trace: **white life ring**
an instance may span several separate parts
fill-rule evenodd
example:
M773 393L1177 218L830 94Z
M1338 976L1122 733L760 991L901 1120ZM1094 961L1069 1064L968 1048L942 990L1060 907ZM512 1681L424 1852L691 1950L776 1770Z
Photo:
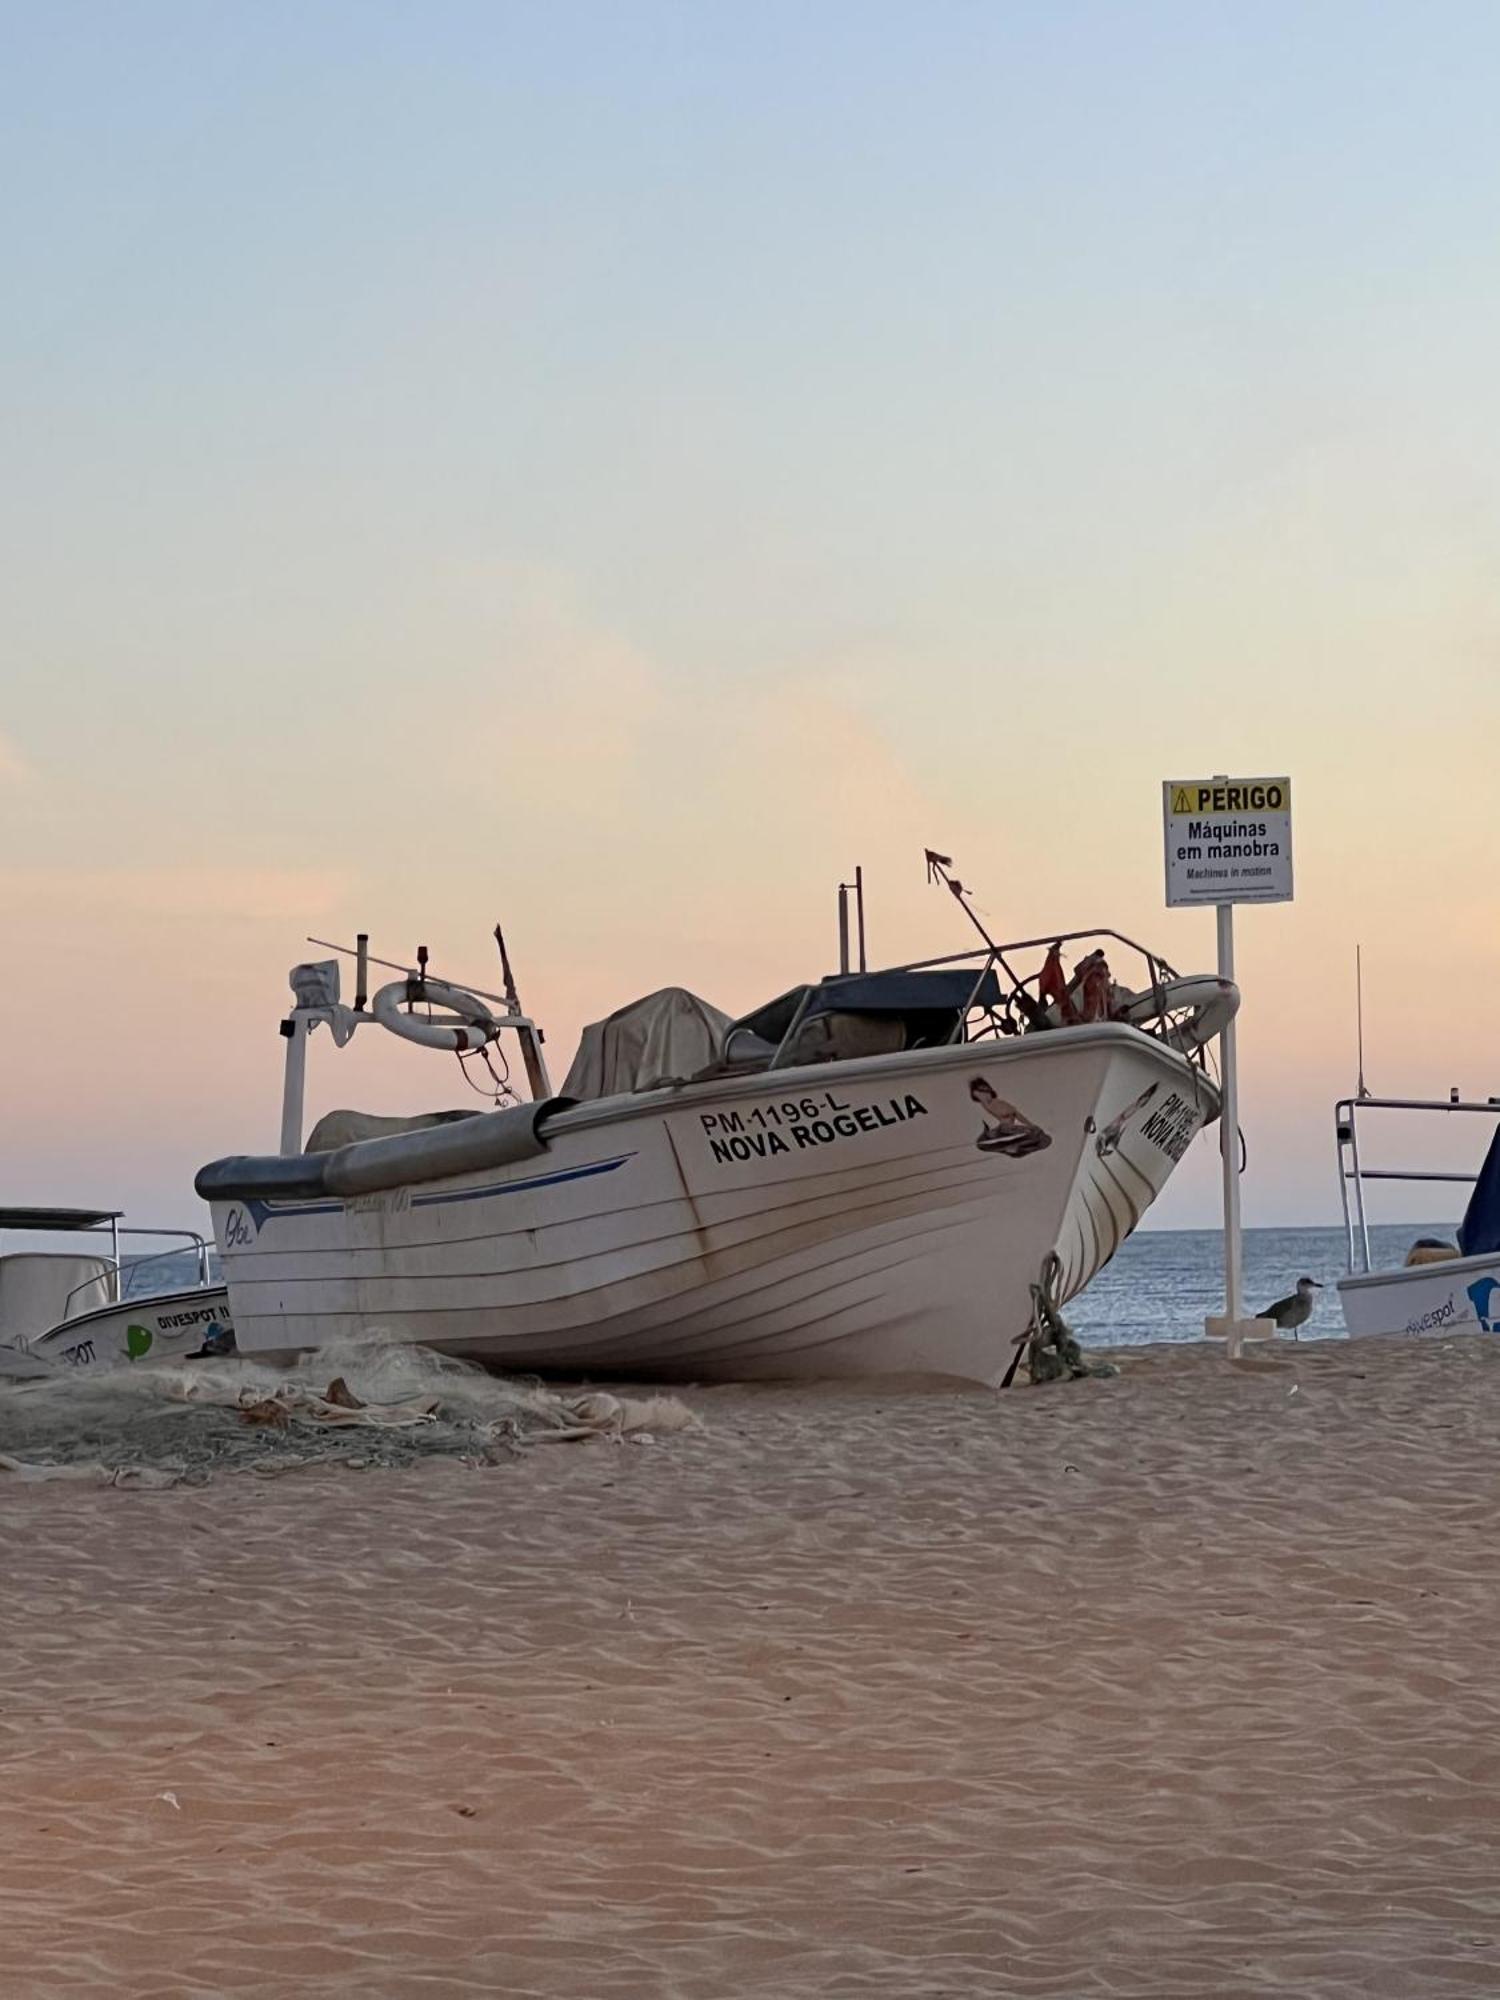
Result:
M1234 983L1210 974L1167 981L1162 986L1135 994L1118 1013L1115 1018L1149 1031L1149 1024L1160 1019L1164 1025L1156 1031L1162 1039L1186 1051L1207 1045L1234 1018L1240 1003L1240 991ZM1167 1016L1186 1016L1167 1025Z
M461 1052L482 1048L499 1034L499 1023L484 1002L462 989L431 978L421 982L404 980L391 983L379 989L371 999L372 1016L393 1033L422 1046ZM403 1011L408 1002L433 1004L458 1017L456 1022L441 1022Z

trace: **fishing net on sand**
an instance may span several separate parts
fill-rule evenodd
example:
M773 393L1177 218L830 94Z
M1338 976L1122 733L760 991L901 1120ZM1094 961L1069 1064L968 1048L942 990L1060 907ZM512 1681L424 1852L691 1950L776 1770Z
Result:
M491 1464L539 1445L604 1437L646 1442L663 1433L693 1427L697 1421L675 1397L620 1396L597 1390L563 1395L534 1382L493 1376L476 1365L375 1335L323 1347L283 1369L235 1357L84 1372L71 1369L40 1380L0 1381L0 1484L56 1479L150 1486L205 1483L217 1471L240 1469L271 1473L312 1465L406 1466L438 1456Z

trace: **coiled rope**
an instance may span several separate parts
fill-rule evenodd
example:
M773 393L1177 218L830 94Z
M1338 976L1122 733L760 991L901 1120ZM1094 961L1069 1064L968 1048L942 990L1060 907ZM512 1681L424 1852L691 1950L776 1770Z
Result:
M1055 1297L1062 1273L1061 1259L1054 1248L1044 1257L1037 1280L1031 1283L1032 1318L1025 1332L1017 1338L1015 1353L1000 1386L1009 1387L1024 1359L1030 1381L1033 1385L1060 1379L1115 1376L1119 1370L1109 1362L1087 1362L1077 1339L1063 1317Z

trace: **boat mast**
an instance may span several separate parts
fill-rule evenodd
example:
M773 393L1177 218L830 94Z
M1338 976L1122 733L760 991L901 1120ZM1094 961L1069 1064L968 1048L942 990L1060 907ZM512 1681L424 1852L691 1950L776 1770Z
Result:
M321 1020L329 1023L336 1045L343 1047L356 1028L376 1022L378 1017L369 1010L369 968L375 966L402 974L408 984L408 1004L414 992L419 993L428 975L427 946L417 947L418 970L377 956L369 950L369 935L361 930L352 949L335 941L308 937L307 942L356 961L355 1007L340 1006L336 964L294 967L294 973L309 976L300 983L292 979L296 1004L279 1026L286 1048L279 1150L283 1156L295 1156L302 1152L308 1034ZM542 1050L542 1031L522 1011L501 928L497 925L494 933L500 954L505 987L504 996L466 985L464 991L476 999L506 1003L508 1013L494 1021L494 1028L515 1028L520 1041L524 1066L534 1102L541 1102L553 1095Z
M544 1057L541 1052L541 1032L523 1013L501 926L497 921L494 932L502 968L502 980L507 1005L512 1016L516 1018L516 1028L529 1087L534 1102L540 1102L552 1095Z
M282 1157L294 1157L301 1153L304 1116L307 1038L310 1022L295 1006L292 1013L280 1022L280 1032L286 1041L282 1110L278 1150Z

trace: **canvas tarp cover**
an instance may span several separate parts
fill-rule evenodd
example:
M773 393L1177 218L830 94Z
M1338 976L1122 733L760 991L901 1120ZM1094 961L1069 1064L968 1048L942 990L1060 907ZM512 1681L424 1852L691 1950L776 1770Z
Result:
M18 1345L42 1335L65 1318L109 1303L109 1261L102 1257L59 1252L11 1253L0 1258L0 1342Z
M666 1082L689 1078L718 1060L731 1018L685 989L668 987L620 1009L603 1021L587 1025L561 1093L565 1098L588 1100L649 1089Z

